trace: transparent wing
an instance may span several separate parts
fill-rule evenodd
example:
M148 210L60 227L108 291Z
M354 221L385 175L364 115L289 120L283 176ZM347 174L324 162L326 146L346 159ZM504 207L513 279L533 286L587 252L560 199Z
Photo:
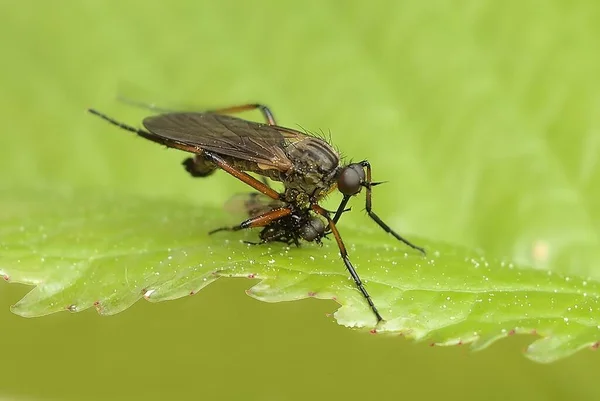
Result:
M224 207L228 212L238 214L244 214L250 217L253 217L277 208L285 206L283 202L272 199L260 193L239 193L234 195L225 203Z

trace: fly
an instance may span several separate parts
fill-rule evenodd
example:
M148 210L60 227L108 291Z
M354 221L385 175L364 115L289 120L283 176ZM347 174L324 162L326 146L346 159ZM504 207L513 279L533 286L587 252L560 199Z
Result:
M385 231L411 248L425 254L425 250L402 237L388 226L372 209L372 188L380 183L372 181L370 164L367 160L342 166L339 153L325 140L296 130L279 126L269 108L260 104L249 104L203 112L167 112L145 118L142 122L145 130L121 123L93 109L88 111L115 125L156 143L195 154L182 162L186 170L193 177L206 177L217 169L221 169L263 194L266 200L256 200L246 205L250 217L235 226L218 228L210 233L261 227L260 244L276 241L299 244L300 240L319 243L324 236L332 234L338 246L341 257L354 282L369 305L378 322L383 319L350 260L344 243L337 228L337 224L351 197L357 195L364 187L366 194L365 208L369 217ZM342 193L342 199L334 214L319 205L323 198L336 189ZM228 114L259 109L266 120L266 124L254 122L234 117ZM284 192L278 192L269 186L266 180L261 181L248 173L254 173L283 184Z

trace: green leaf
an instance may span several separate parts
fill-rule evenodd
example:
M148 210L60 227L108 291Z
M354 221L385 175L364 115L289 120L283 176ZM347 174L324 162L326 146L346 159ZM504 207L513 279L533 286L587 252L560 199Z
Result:
M338 323L346 326L373 329L378 333L396 334L441 345L472 343L475 349L483 348L500 338L519 333L540 335L529 347L525 355L535 360L548 363L585 347L596 347L600 336L599 282L563 276L546 271L520 267L451 245L414 239L429 250L427 257L422 257L373 227L348 225L341 221L340 228L354 264L386 321L376 326L376 320L340 260L335 242L327 241L325 245L306 244L299 248L276 244L253 246L242 241L255 239L256 232L207 234L210 229L235 222L236 217L206 206L198 207L182 202L136 198L128 196L55 195L46 193L16 193L2 196L0 242L0 274L8 281L37 286L11 309L20 316L33 317L66 310L75 312L95 307L100 314L120 313L141 298L154 302L174 299L194 294L220 277L247 277L260 281L246 292L254 298L269 302L289 301L311 297L336 300L341 306L334 315Z

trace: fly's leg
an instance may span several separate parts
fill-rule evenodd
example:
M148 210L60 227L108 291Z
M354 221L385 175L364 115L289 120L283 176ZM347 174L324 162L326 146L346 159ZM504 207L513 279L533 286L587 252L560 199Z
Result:
M89 112L120 128L134 133L151 141L173 148L196 154L203 157L202 163L208 169L209 164L206 162L210 162L258 191L271 198L279 201L281 197L278 192L246 173L237 169L226 162L223 158L216 154L202 149L196 146L182 143L165 138L120 122L108 116L93 109L88 109Z
M244 229L259 227L263 227L274 221L281 219L283 217L290 215L292 212L291 208L278 208L248 219L235 226L231 226L218 228L213 230L208 233L213 234L220 231L238 231Z
M210 113L223 114L232 114L259 109L266 121L268 125L277 125L273 114L270 109L266 106L262 104L256 103L248 104L233 106L206 111Z
M174 148L197 154L195 157L184 160L183 164L187 172L196 177L205 177L213 173L216 168L216 163L209 161L200 154L202 150L196 146L184 144L180 142L171 140L170 139L158 136L150 132L140 129L134 127L118 121L108 116L93 109L88 109L89 112L116 126L120 128L136 134L144 138L168 147Z
M232 114L259 109L268 125L277 125L273 114L269 108L263 104L255 103L239 105L210 110L197 111L189 110L176 110L162 107L152 104L140 102L120 96L117 98L122 102L128 105L153 111L159 113L171 113L184 111L193 112L224 114Z
M205 159L210 161L220 168L258 191L271 198L277 200L281 200L281 195L276 191L245 172L237 169L229 164L221 157L215 153L209 151L203 150L202 155Z
M366 177L366 181L363 185L366 189L366 197L365 208L370 218L376 222L383 230L392 235L397 239L412 248L419 251L424 255L426 254L425 249L421 247L415 245L395 232L395 231L379 218L379 216L372 211L372 187L378 183L372 183L371 176L371 166L369 162L365 160L360 163L366 170L367 174ZM336 215L337 218L337 212Z
M378 322L382 321L383 319L379 313L372 299L367 291L358 274L350 261L347 251L335 223L328 212L317 204L313 204L311 209L315 212L325 217L328 221L331 232L333 234L339 248L341 256L346 267L358 288L369 305L375 316Z
M346 206L351 197L350 195L344 195L344 196L333 218L333 223L337 223L339 219L344 212L350 211L351 208L346 209Z
M88 109L89 112L114 125L124 130L129 131L149 140L162 145L192 153L199 153L203 151L196 146L184 144L180 142L171 140L170 139L158 136L150 132L142 130L118 121L94 109Z
M232 114L259 109L268 125L277 125L272 112L267 106L257 103L252 103L210 110L201 111L205 113L226 114ZM214 172L214 168L207 164L200 154L194 157L186 158L182 163L187 172L193 177L206 177ZM160 113L170 113L177 112L177 110L163 108L153 104L148 104L128 99L120 96L119 100L129 105L146 109ZM270 187L267 179L264 176L261 180L265 186Z

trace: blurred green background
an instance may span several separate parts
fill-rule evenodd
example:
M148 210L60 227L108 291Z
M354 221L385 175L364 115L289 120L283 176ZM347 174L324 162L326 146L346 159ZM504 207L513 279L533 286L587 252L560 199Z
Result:
M469 246L528 265L598 278L600 177L597 166L600 139L599 29L600 5L595 1L321 2L109 2L85 1L62 3L38 2L0 2L0 35L3 52L0 80L3 132L0 136L0 181L5 191L35 188L123 192L155 198L174 198L219 206L243 186L221 173L202 183L188 178L179 165L183 155L125 135L84 112L91 105L135 126L146 113L115 102L116 95L128 86L139 100L201 109L259 100L272 107L281 125L331 132L332 140L350 158L372 160L375 179L390 181L376 192L375 207L400 232ZM91 311L28 320L11 314L7 309L29 290L22 286L0 284L0 340L3 345L0 367L0 399L248 399L271 400L396 398L487 400L526 399L531 400L598 399L600 392L595 384L597 356L588 350L552 365L537 365L519 354L530 338L510 338L474 355L465 347L438 348L394 338L379 338L339 327L323 316L336 308L333 302L311 300L264 305L243 294L250 281L221 279L196 296L162 304L140 302L120 315L102 318ZM362 222L361 212L347 218Z

